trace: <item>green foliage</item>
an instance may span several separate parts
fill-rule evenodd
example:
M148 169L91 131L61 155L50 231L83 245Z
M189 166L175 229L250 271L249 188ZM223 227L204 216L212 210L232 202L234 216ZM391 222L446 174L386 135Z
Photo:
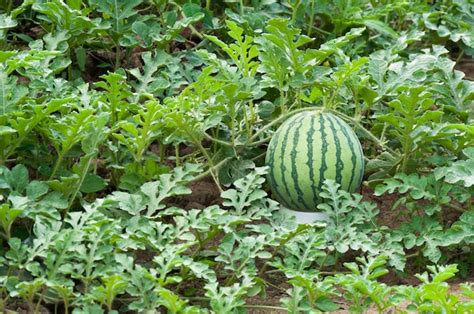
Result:
M93 0L88 1L92 8L96 8L98 12L102 13L105 20L109 20L112 38L114 42L118 42L120 37L121 37L130 30L131 26L130 20L131 20L138 15L137 11L134 9L142 2L138 0L128 1Z
M166 65L166 63L170 61L170 56L160 50L158 50L153 57L151 52L144 53L142 56L144 64L143 73L138 69L132 69L128 72L138 80L135 84L132 84L136 94L135 101L138 101L141 95L149 95L147 94L155 95L159 91L165 89L170 86L167 78L162 74L156 77L158 69Z
M327 215L328 220L325 233L328 242L329 248L343 254L350 249L356 250L360 249L365 250L366 242L370 240L365 234L362 227L368 223L373 224L378 212L375 205L367 202L362 202L362 196L348 193L339 189L340 185L332 181L326 180L320 195L325 201L317 207Z
M454 183L462 182L464 186L468 188L474 185L474 171L473 173L474 165L474 148L466 148L463 152L467 159L465 160L459 160L451 164L450 166L437 168L434 173L436 179L444 178L447 183L456 184Z
M446 184L442 181L436 180L435 176L431 175L425 176L420 176L416 174L412 174L408 175L400 173L389 179L384 180L383 184L376 186L375 195L382 195L387 192L391 194L397 192L402 195L393 206L394 209L400 206L405 206L409 210L411 215L422 207L424 213L430 216L442 211L444 206L453 208L455 200L462 203L470 200L470 190L458 185L454 185ZM421 205L423 201L425 204Z
M266 174L267 170L263 168L255 168L254 171L243 178L235 181L234 185L238 189L229 189L220 194L222 198L226 199L223 203L224 206L232 207L238 215L245 211L243 210L252 211L259 211L265 205L260 201L268 194L260 188L265 181L262 175Z
M400 295L409 296L413 303L409 307L410 310L415 310L423 312L436 312L445 311L450 312L461 311L471 311L473 308L472 302L462 302L459 297L449 292L449 286L446 281L454 276L458 272L457 265L449 265L440 267L432 266L428 266L430 274L426 272L422 274L417 274L416 276L421 282L421 286L417 288L409 287L402 287L400 290ZM467 296L469 292L469 288L465 286L465 292Z
M221 48L225 52L226 52L233 62L238 68L244 77L254 77L256 73L259 63L255 60L258 55L258 51L257 46L253 44L254 37L250 36L243 36L244 29L238 27L236 23L228 20L227 25L230 30L228 33L231 38L236 41L234 44L228 45L214 36L207 36L207 38Z
M46 310L78 313L159 312L182 313L245 313L251 309L300 313L314 313L344 310L361 313L369 311L468 313L474 311L472 286L465 284L451 290L448 280L457 275L464 280L473 264L474 222L473 204L474 84L461 70L474 54L472 1L338 1L257 1L68 0L8 1L0 2L0 313L20 308L32 313ZM320 209L328 219L300 226L273 200L264 176L268 173L262 162L267 145L278 126L295 113L328 110L350 124L362 142L367 163L366 184L360 194L343 191L331 180L322 185ZM391 271L394 277L412 277L416 268L419 286L400 286L381 276ZM266 294L279 288L280 304L268 304Z
M196 165L187 164L184 168L178 167L174 169L174 174L164 174L160 175L159 180L145 183L140 188L140 192L136 194L132 194L118 191L113 193L109 199L117 202L119 208L127 212L131 215L137 216L142 215L141 212L146 211L142 214L146 217L153 217L157 215L157 211L165 208L166 206L162 202L169 197L179 195L189 194L191 190L183 185L191 180L193 176L200 168Z
M142 162L145 153L152 142L160 136L161 121L161 107L156 101L148 101L144 106L144 108L139 110L138 114L133 117L133 122L123 120L118 123L118 125L123 132L114 134L117 139L126 146L126 147L133 155L134 160L137 162Z
M386 257L382 255L376 257L362 258L356 258L361 265L361 267L355 263L346 263L343 265L353 273L346 275L336 275L336 282L341 285L344 290L344 295L346 299L350 300L352 304L350 308L351 312L360 313L364 313L373 302L378 312L383 312L393 305L389 297L392 289L384 284L373 280L388 273L388 271L385 267L386 261Z
M402 152L402 158L400 162L400 166L397 170L405 173L408 169L408 162L413 159L412 155L416 153L417 149L426 145L426 140L433 141L433 137L427 135L429 129L432 128L432 123L438 121L443 114L441 110L432 110L433 102L432 95L426 92L424 87L419 86L403 90L398 99L393 101L388 104L391 108L391 112L378 117L378 120L382 121L390 126L388 133L391 137L398 141Z

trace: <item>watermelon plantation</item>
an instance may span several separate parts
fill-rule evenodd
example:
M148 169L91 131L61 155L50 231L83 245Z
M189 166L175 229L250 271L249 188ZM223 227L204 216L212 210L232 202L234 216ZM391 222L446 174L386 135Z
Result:
M474 313L474 0L306 0L260 0L220 1L176 0L1 0L0 5L0 313L456 313Z

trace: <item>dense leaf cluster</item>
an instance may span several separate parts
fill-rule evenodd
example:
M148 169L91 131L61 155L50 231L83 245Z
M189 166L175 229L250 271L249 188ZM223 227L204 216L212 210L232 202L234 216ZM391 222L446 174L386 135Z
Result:
M445 313L474 311L474 294L470 285L464 285L454 294L446 281L458 273L464 277L472 273L474 241L474 83L455 67L474 55L474 4L472 0L426 1L351 1L325 0L297 1L28 0L5 0L0 5L0 312L18 303L32 313L47 310L81 313L166 311L172 313L241 313L253 308L305 313L338 310L343 300L350 311L363 313L369 309ZM308 225L297 225L268 194L263 163L266 146L276 128L290 115L308 110L333 112L353 126L362 142L367 160L365 196L341 191L335 182L326 181L317 210L327 214L327 221ZM221 197L197 204L184 201L194 183L207 178L213 182ZM378 279L390 271L404 277L417 273L418 286L389 285ZM254 304L249 300L270 290L280 290L280 304ZM396 199L389 204L372 200Z

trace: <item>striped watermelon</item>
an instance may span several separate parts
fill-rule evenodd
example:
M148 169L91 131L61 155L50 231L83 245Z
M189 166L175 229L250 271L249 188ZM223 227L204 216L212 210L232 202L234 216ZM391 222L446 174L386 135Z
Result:
M319 202L319 194L325 179L332 179L341 185L342 189L353 192L359 188L364 174L364 159L362 147L356 135L349 125L333 114L308 111L293 116L282 124L270 141L266 156L266 163L269 167L268 179L273 193L277 200L289 209L300 211L317 211L316 207Z

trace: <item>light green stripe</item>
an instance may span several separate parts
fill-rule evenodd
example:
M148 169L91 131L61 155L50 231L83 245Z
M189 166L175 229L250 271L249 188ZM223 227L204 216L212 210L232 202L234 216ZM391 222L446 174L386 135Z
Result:
M350 190L352 192L356 191L359 187L362 181L363 174L364 170L364 158L362 148L359 140L354 131L346 124L346 128L349 135L351 139L351 142L354 148L354 153L356 158L356 162L354 164L354 179L351 185Z

